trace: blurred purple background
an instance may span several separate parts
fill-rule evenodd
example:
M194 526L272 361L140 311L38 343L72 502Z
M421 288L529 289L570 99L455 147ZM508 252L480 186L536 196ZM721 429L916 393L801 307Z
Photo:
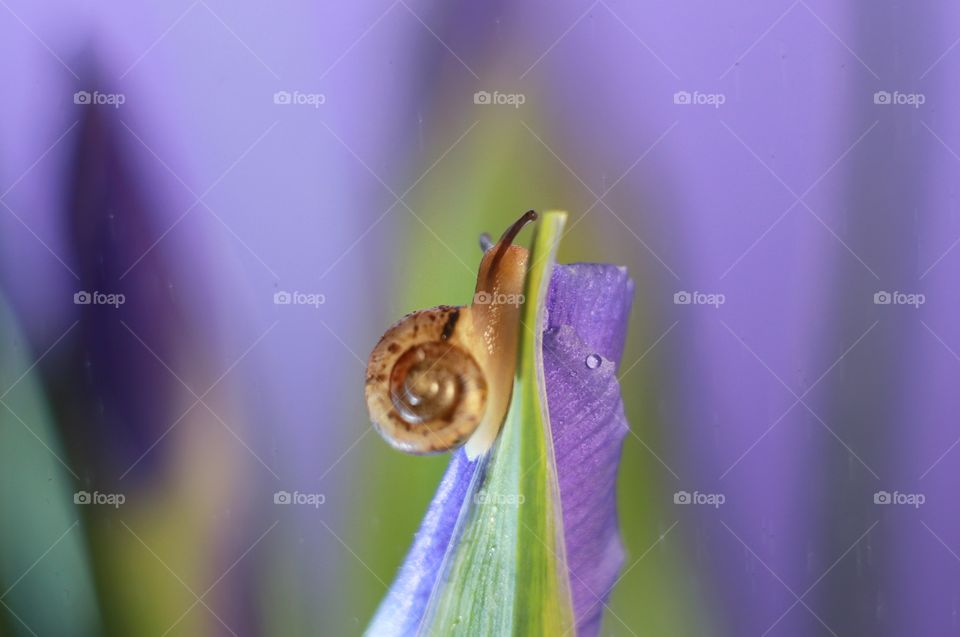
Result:
M960 631L960 524L953 489L960 474L960 292L960 224L955 182L959 167L960 6L945 2L550 2L464 4L414 1L327 4L46 2L0 0L2 102L0 108L0 343L0 635L255 635L360 634L394 574L447 460L399 457L370 432L361 391L366 354L389 323L409 310L470 299L480 231L498 232L523 209L561 208L572 214L560 259L626 264L638 287L620 378L631 426L617 490L628 562L607 609L602 635L933 635ZM74 504L80 492L124 495L121 506ZM318 506L277 506L276 492L320 495Z

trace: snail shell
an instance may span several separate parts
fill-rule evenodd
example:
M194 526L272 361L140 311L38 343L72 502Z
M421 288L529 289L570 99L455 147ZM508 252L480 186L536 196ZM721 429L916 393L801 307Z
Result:
M488 387L484 372L462 337L466 328L455 328L464 314L469 314L468 308L444 306L410 314L390 328L373 351L368 364L366 394L369 411L382 435L397 449L415 453L428 453L442 451L459 446L476 430L486 410Z
M508 228L498 243L486 251L480 265L474 301L470 306L442 306L409 314L388 329L371 353L367 369L365 391L368 410L375 427L394 448L410 453L425 454L449 450L466 443L466 454L472 459L487 451L495 440L507 412L513 385L523 289L528 254L526 249L511 242L524 225L537 217L531 210ZM519 298L515 303L501 301Z

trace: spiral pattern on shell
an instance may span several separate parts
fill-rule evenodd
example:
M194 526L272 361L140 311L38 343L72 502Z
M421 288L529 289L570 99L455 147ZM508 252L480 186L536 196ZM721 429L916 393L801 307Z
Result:
M480 423L486 408L488 385L481 367L469 350L469 335L463 335L469 328L460 320L467 308L444 306L409 314L389 329L372 352L368 365L365 391L369 412L381 435L394 447L407 452L424 454L445 451L463 444Z

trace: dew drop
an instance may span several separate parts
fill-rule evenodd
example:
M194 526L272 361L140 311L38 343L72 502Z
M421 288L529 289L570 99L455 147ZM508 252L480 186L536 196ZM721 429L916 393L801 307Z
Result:
M601 364L602 360L600 356L596 354L591 354L585 358L585 362L586 366L590 369L597 369Z

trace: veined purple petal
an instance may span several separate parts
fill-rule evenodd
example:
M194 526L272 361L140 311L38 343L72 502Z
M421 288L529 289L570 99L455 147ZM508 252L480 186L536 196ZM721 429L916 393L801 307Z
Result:
M547 330L566 325L572 327L582 341L595 348L597 354L618 363L623 350L633 292L633 284L624 267L605 264L583 264L555 265L547 300L548 315L547 320Z
M548 298L548 315L544 338L544 362L549 411L558 472L570 584L579 635L595 635L599 629L603 606L624 559L618 528L614 487L622 444L627 428L615 372L623 347L634 285L623 268L609 265L577 264L554 267ZM400 571L367 630L370 635L414 635L429 601L460 512L479 464L468 462L464 452L455 452Z
M598 633L605 602L624 559L616 512L615 484L623 440L628 430L616 374L617 364L622 353L634 285L623 267L597 264L555 266L548 298L547 330L544 336L544 362L548 403L560 489L570 586L580 637Z

